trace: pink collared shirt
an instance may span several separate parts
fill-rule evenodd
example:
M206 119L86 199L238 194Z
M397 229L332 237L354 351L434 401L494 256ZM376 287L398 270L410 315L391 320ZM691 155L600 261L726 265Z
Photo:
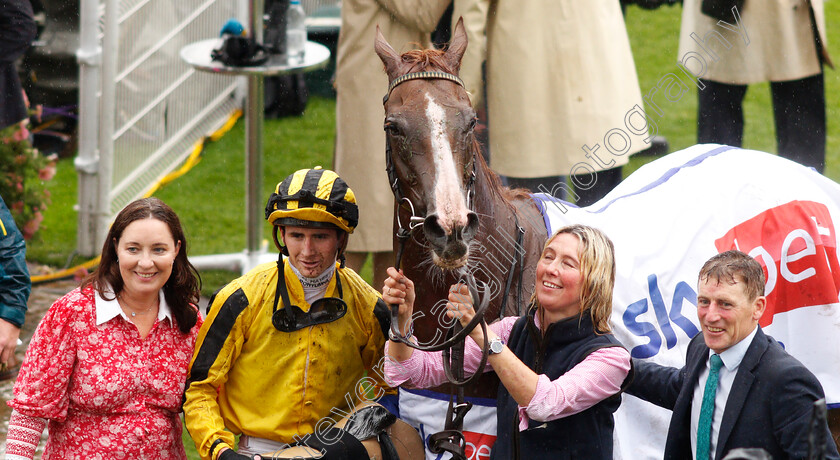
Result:
M543 374L539 375L535 393L527 407L519 406L519 431L527 428L529 420L545 422L576 414L619 392L622 384L630 370L630 353L622 347L600 348L591 353L580 363L553 381ZM431 388L446 382L442 361L441 352L423 352L414 350L410 358L401 362L385 359L385 377L389 384L395 387L401 385L411 388ZM464 370L467 375L474 373L480 363L482 349L469 337L465 345ZM518 317L507 317L489 326L492 331L506 342ZM487 362L484 372L492 370L492 366ZM385 351L387 355L390 342L387 342Z

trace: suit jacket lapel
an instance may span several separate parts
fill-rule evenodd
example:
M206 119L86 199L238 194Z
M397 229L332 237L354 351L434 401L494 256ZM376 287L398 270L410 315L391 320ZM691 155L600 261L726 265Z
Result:
M744 406L747 396L755 377L753 371L758 365L762 356L766 351L768 344L766 337L759 326L757 331L745 355L740 364L731 388L726 404L719 432L714 459L719 459L723 457L723 450Z

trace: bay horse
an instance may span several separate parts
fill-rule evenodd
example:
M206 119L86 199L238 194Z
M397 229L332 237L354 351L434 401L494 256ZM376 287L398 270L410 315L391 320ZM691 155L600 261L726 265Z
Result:
M389 80L389 89L384 101L388 173L395 198L394 227L405 239L395 236L394 247L401 254L402 270L417 286L415 306L414 334L422 345L443 341L443 331L453 322L445 317L445 305L449 286L458 282L468 273L487 286L491 297L485 316L488 323L502 316L523 314L534 288L536 265L546 238L544 220L527 191L506 189L484 160L474 133L477 119L468 94L457 76L467 43L463 22L458 21L447 50L424 49L398 54L377 29L375 49L384 64ZM495 397L497 381L493 376L466 390L468 395Z

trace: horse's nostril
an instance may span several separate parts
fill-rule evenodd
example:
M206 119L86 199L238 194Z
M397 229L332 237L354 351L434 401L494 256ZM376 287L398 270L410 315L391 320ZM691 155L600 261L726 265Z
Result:
M475 236L478 230L479 226L479 222L478 215L474 212L468 212L467 224L462 231L464 241L468 242L472 240Z
M424 221L423 227L424 233L428 241L438 248L442 248L446 245L447 237L446 233L440 224L437 214L429 214Z

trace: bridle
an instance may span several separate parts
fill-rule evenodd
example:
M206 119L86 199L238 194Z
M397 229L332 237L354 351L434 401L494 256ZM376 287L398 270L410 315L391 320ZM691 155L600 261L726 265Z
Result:
M398 206L396 215L397 227L398 248L396 254L395 267L399 268L406 241L416 229L424 224L425 217L418 214L411 200L403 193L398 176L396 172L392 157L392 149L389 137L386 135L386 170L391 188ZM405 82L418 79L441 79L451 81L465 88L463 81L456 75L440 71L423 71L409 73L396 78L390 83L386 94L383 98L383 105L387 102L393 89ZM513 277L517 264L522 268L524 264L524 255L522 250L514 252L520 256L511 258L512 263L506 280L500 315L504 315L508 294L513 281ZM474 213L477 161L476 157L477 153L473 151L472 168L466 184L467 194L467 208ZM518 218L514 210L516 234L516 248L522 248L524 237L524 230L519 224ZM436 347L422 348L405 340L400 340L406 344L422 351L438 351L452 346L449 340ZM404 226L401 220L399 209L403 207L404 202L411 214L408 220L408 226ZM396 321L392 321L392 334L398 338L404 338L399 330ZM472 330L473 326L462 335L456 334L452 341L461 340ZM518 300L521 301L522 270L519 270L520 277ZM392 320L396 319L397 309L392 306L393 314ZM476 311L476 317L479 313L480 306Z
M383 106L389 99L390 95L394 88L407 81L419 79L439 79L451 81L462 87L466 87L463 82L458 76L445 72L439 71L423 71L405 74L393 80L390 84L387 92L383 99ZM411 218L413 222L417 218L421 223L424 218L416 216L414 206L401 190L399 179L396 173L392 158L392 150L390 139L386 135L386 169L388 176L390 186L398 204L402 205L403 201L407 202L411 209L412 214ZM475 190L476 170L475 157L471 160L473 166L469 177L467 181L467 206L471 211L474 202Z
M411 200L403 193L393 161L392 148L390 139L386 134L386 171L388 176L389 184L398 206L396 214L398 229L396 234L399 244L396 254L395 267L399 267L405 243L416 228L422 226L425 220L425 216L419 215ZM443 71L423 71L409 73L396 78L390 83L386 94L383 98L383 106L389 99L390 95L394 88L405 82L418 79L440 79L454 82L460 86L465 87L464 82L457 76ZM474 151L472 161L472 169L466 183L467 195L467 207L470 211L474 211L476 174L476 160ZM399 209L403 207L404 202L411 214L409 217L408 226L404 226L401 221ZM392 322L392 331L396 337L403 337L394 322ZM419 349L425 351L438 351L452 345L448 340L442 344L448 346L432 350ZM463 339L465 334L457 337L452 342ZM393 316L395 320L396 309ZM408 344L407 340L403 342Z
M440 79L452 81L465 88L465 86L462 80L456 75L440 71L423 71L419 72L415 72L406 74L396 78L390 83L386 94L383 98L383 105L389 100L390 94L395 87L407 81L418 79Z
M408 207L411 213L407 227L402 225L398 208L396 217L398 227L397 234L399 245L396 255L395 267L400 267L402 256L406 241L417 227L422 227L426 218L417 214L416 209L410 199L402 191L399 180L392 159L392 148L386 135L386 168L391 189L400 208L404 202ZM453 333L451 328L449 336L443 343L426 346L410 342L399 330L397 318L398 306L392 305L392 312L391 335L407 345L422 351L436 351L447 350L457 343L463 340L481 320L489 302L489 296L485 295L478 297L478 288L472 275L468 273L467 278L467 284L474 298L483 299L476 310L476 315L466 328ZM394 88L405 82L420 79L440 79L452 81L464 88L464 82L457 76L443 71L424 71L405 74L393 80L390 84L387 92L383 99L383 105L387 102ZM476 176L476 160L473 153L472 163L473 167L467 182L467 207L473 212ZM463 385L473 381L474 377L463 382L456 380L450 382L456 385ZM481 293L486 294L487 287L485 284Z
M475 315L467 325L462 327L456 319L448 330L444 342L437 344L425 345L411 342L409 337L403 335L399 329L398 312L400 307L395 304L390 305L391 323L390 338L420 351L442 351L444 368L448 381L457 387L457 401L454 405L451 397L447 412L444 430L430 435L430 450L435 453L449 452L454 460L465 460L465 441L462 431L464 417L473 404L464 400L464 386L477 380L482 374L487 361L489 344L485 341L482 348L482 355L477 371L470 377L464 380L463 373L464 343L466 336L478 325L487 337L487 325L483 318L490 302L489 286L483 282L480 293L477 282L470 271L466 273L465 279L472 298L477 300ZM392 149L389 137L386 134L386 168L391 188L397 203L396 213L398 246L395 257L395 267L399 268L406 242L415 230L424 224L426 217L418 215L412 202L402 191L392 158ZM464 82L457 76L449 73L437 71L424 71L406 74L395 79L390 84L387 92L383 99L383 105L387 102L393 89L404 82L417 79L440 79L452 81L464 88ZM467 183L467 208L474 212L477 153L473 151L472 168ZM517 261L514 256L506 282L501 308L502 313L506 307L507 299ZM402 224L399 214L404 202L411 213L407 227ZM521 248L524 232L516 217L517 245ZM524 256L521 251L516 251L520 256L518 261L521 268ZM522 271L520 269L520 297Z

